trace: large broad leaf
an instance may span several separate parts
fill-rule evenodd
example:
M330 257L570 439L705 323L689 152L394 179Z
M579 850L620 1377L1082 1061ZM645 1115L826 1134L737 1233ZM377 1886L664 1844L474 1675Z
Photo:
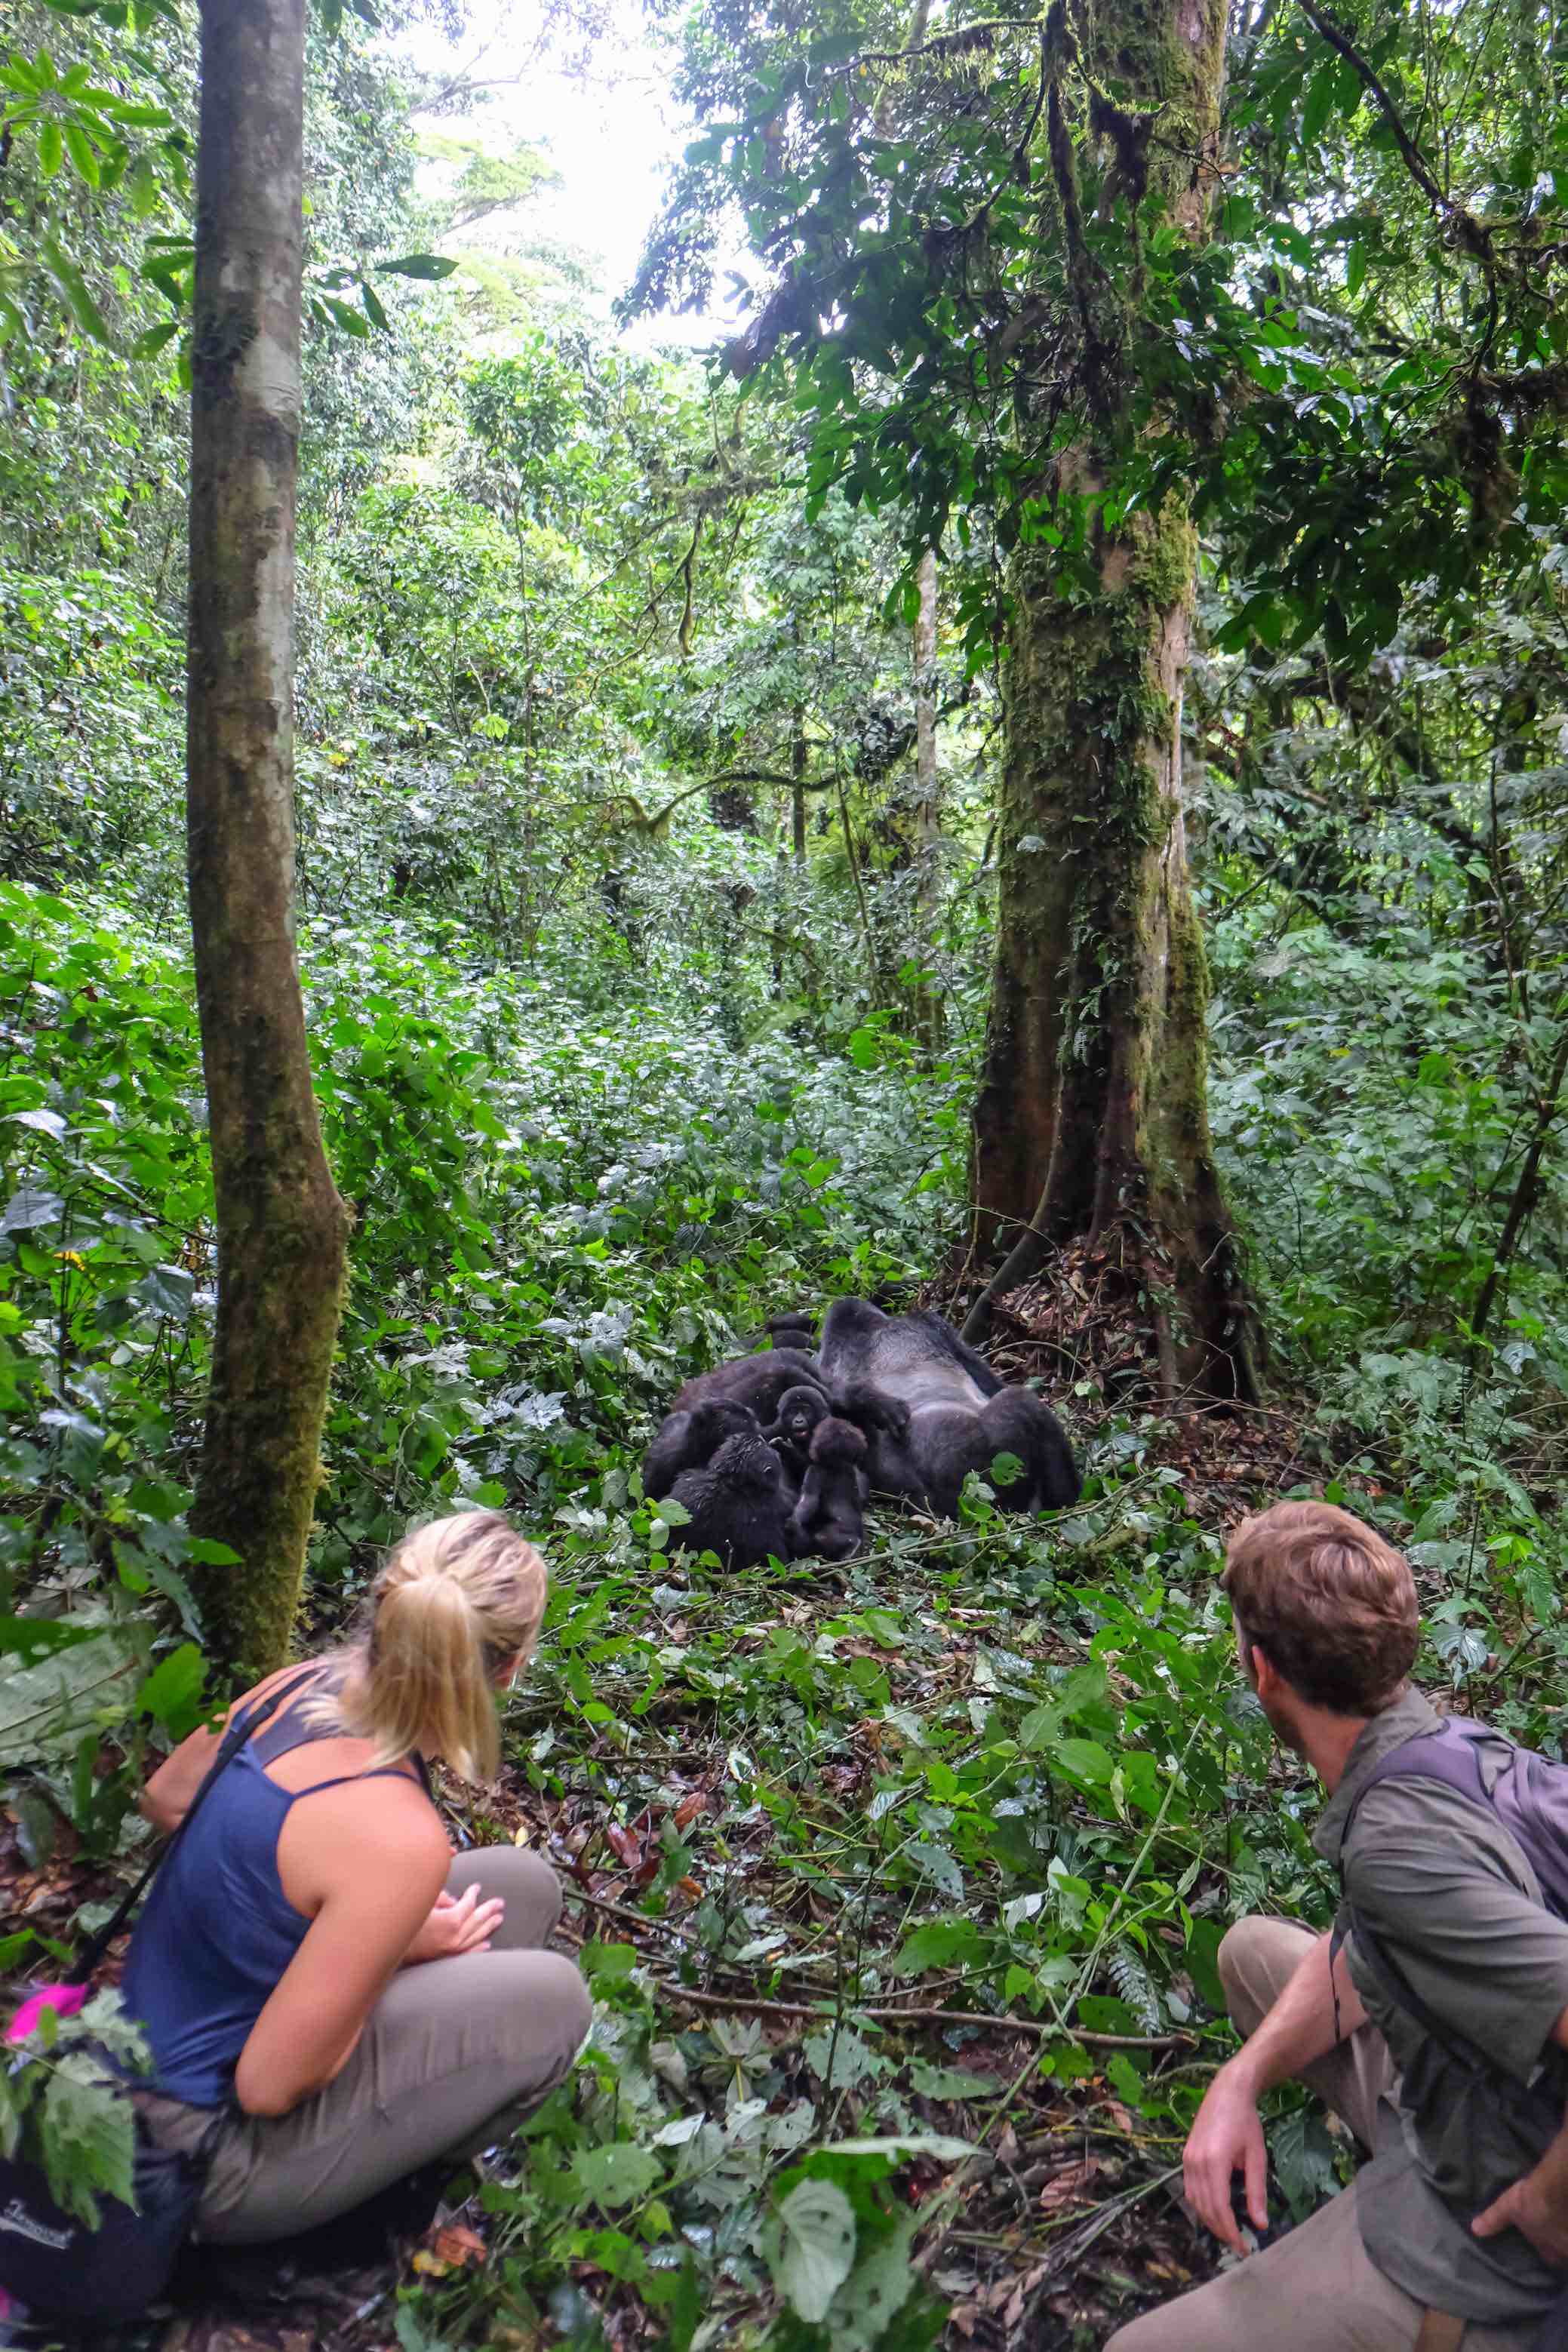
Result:
M845 2192L830 2182L809 2179L799 2183L777 2208L775 2231L770 2232L769 2263L775 2286L802 2320L816 2325L824 2320L833 2298L853 2268L857 2238L854 2210Z
M0 1234L27 1232L58 1222L64 1209L64 1202L59 1195L37 1187L24 1185L14 1193L0 1213Z
M626 2142L579 2151L573 2159L572 2173L580 2189L602 2207L612 2210L626 2205L643 2196L663 2177L663 2165L649 2149Z
M453 274L458 266L455 260L427 253L408 255L376 264L376 270L382 274L396 274L417 279L435 280L444 278Z
M832 2336L834 2352L870 2352L888 2340L886 2330L909 2296L916 2281L910 2262L910 2244L924 2218L919 2210L909 2212L898 2224L892 2235L858 2264L834 2305Z
M159 1724L181 1738L200 1720L200 1700L206 1671L201 1650L189 1641L166 1655L141 1685L136 1699L138 1711L152 1715Z
M16 1655L26 1664L89 1640L102 1629L97 1622L85 1623L70 1619L42 1618L0 1613L0 1655Z
M38 1662L0 1674L0 1769L71 1752L86 1731L113 1723L125 1711L143 1666L149 1642L143 1630L117 1625Z
M41 2105L38 2126L44 2168L55 2200L92 2226L99 2219L94 2189L133 2204L134 2112L131 2103L95 2057L79 2051L57 2061Z

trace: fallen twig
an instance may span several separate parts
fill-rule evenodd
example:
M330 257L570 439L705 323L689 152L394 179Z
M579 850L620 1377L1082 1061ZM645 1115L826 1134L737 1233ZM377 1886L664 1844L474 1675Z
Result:
M878 2023L953 2024L995 2032L1014 2032L1043 2039L1059 2037L1088 2047L1157 2051L1196 2046L1195 2037L1182 2032L1142 2036L1100 2032L1006 2015L936 2008L852 2007L852 2015ZM705 1991L663 1979L657 1979L658 1989L674 1999L710 2008L791 2020L801 2017L826 2017L835 2013L807 2000L791 2002Z

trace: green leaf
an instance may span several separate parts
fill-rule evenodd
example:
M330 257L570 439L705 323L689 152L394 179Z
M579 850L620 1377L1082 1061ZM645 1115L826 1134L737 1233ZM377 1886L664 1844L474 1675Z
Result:
M1310 88L1302 116L1300 137L1304 149L1313 146L1320 137L1334 107L1339 62L1338 58L1333 58L1319 69Z
M624 1943L607 1944L591 1941L582 1947L578 1957L586 1975L607 1982L622 1981L629 1978L637 1964L638 1955L635 1946Z
M40 1662L0 1673L0 1767L33 1762L39 1758L72 1752L84 1731L119 1719L141 1671L148 1642L143 1630L126 1626L99 1631L87 1641L58 1649Z
M1365 279L1367 262L1366 249L1362 241L1357 238L1349 248L1346 264L1346 282L1348 294L1352 298L1358 294Z
M874 2352L889 2343L889 2329L908 2299L916 2281L910 2256L913 2240L927 2217L919 2209L903 2214L890 2235L858 2263L834 2301L831 2324L832 2352Z
M47 238L40 248L44 264L79 326L92 340L108 346L111 341L110 332L79 268L63 252L56 240Z
M162 1727L180 1737L195 1726L192 1718L205 1681L206 1664L196 1643L186 1642L163 1658L142 1685L134 1699L138 1712L148 1714Z
M59 169L63 156L63 140L59 123L54 117L47 117L40 122L38 136L38 163L41 175L46 181L52 179Z
M185 1554L192 1562L205 1566L232 1567L241 1565L243 1557L232 1548L213 1538L190 1538Z
M966 1919L931 1921L917 1928L907 1937L893 1966L900 1976L915 1976L935 1968L951 1966L956 1959L971 1958L979 1951L982 1938L973 1922Z
M65 144L79 176L95 189L100 184L100 172L98 156L89 138L79 123L68 121L64 127Z
M134 359L151 358L164 348L179 331L180 321L174 320L164 321L144 331L131 347L131 356Z
M94 2189L132 2205L135 2118L132 2103L92 2054L81 2050L56 2059L37 2116L40 2152L52 2194L59 2204L93 2227L100 2218Z
M127 181L127 190L134 216L140 220L148 219L158 210L163 195L162 183L146 156L140 156L132 164Z
M0 1234L27 1233L58 1223L64 1212L65 1203L61 1196L40 1188L23 1184L0 1211Z
M444 279L453 274L458 265L455 260L427 253L418 253L375 264L378 274L395 274L417 279L431 280Z
M765 2250L774 2284L800 2319L814 2326L823 2322L837 2293L853 2268L857 2239L855 2215L847 2195L830 2181L810 2179L800 2181L777 2208Z
M583 2197L607 2210L616 2210L643 2197L663 2176L663 2166L653 2151L629 2142L614 2142L596 2148L579 2150L574 2158L571 2168L573 2178Z
M365 311L373 325L384 332L391 332L391 321L374 289L368 280L361 280L360 290Z
M1114 1760L1105 1748L1097 1741L1070 1738L1058 1742L1050 1754L1050 1760L1068 1777L1096 1788L1109 1787L1115 1769Z
M0 1614L0 1654L16 1654L27 1661L91 1639L102 1628L96 1623L82 1623L77 1620L31 1617L24 1615Z
M166 109L154 105L127 102L110 93L95 90L91 95L102 112L120 124L132 128L163 129L172 127L173 118Z
M910 2074L912 2087L921 2095L942 2100L959 2100L994 2095L998 2087L995 2080L962 2068L938 2065L917 2058L910 2063Z
M362 311L356 310L349 303L335 296L329 295L325 299L325 308L339 326L357 339L367 339L371 331L370 323Z

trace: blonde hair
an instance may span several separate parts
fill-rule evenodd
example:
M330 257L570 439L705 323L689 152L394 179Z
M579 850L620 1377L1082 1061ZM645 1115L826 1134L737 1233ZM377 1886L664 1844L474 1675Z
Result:
M373 1587L367 1633L348 1655L347 1669L334 1692L321 1702L343 1731L375 1740L378 1763L395 1762L425 1744L470 1781L490 1782L499 1769L500 1741L494 1676L510 1657L524 1663L534 1646L546 1601L547 1569L539 1552L498 1511L475 1509L426 1524L407 1532L392 1552Z

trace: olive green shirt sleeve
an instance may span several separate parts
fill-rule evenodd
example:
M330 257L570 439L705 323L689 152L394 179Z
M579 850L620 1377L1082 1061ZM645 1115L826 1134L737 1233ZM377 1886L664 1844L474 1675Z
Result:
M1527 1864L1511 1836L1478 1807L1440 1783L1410 1780L1380 1782L1362 1801L1346 1864L1345 1890L1350 1902L1433 2015L1520 2084L1530 2083L1568 2005L1568 1925L1544 1907Z

